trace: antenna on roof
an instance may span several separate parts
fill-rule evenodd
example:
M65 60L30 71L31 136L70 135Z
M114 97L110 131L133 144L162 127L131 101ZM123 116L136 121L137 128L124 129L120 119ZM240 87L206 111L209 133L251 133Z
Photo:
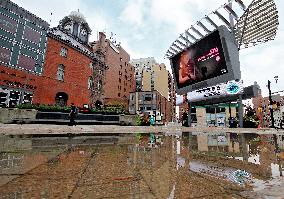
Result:
M50 16L50 24L52 21L52 17L53 13L51 11Z

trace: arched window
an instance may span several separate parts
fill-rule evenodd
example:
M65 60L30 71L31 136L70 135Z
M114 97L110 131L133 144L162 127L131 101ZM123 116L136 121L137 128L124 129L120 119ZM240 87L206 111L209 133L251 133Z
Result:
M92 89L94 87L94 83L93 78L91 75L88 79L88 89Z

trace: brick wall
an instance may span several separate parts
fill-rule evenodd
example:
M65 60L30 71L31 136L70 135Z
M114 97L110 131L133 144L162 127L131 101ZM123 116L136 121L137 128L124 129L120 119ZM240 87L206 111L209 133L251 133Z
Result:
M38 85L38 91L34 98L34 103L49 104L55 104L55 97L58 92L65 92L68 96L67 106L68 105L73 102L76 106L80 106L80 107L84 104L91 104L90 95L90 91L88 88L88 79L92 74L92 68L90 67L91 59L85 55L64 44L61 42L49 37L48 39L48 43L45 63L42 76L40 81ZM57 80L57 72L59 63L64 65L64 81ZM67 49L67 57L60 56L60 52L62 46Z
M112 44L108 39L104 41L107 42L106 49L106 63L109 68L106 72L106 75L104 89L104 93L107 103L115 103L119 101L123 101L123 104L127 104L125 107L128 111L129 93L135 90L134 67L129 63L130 57L128 53L121 47L118 47Z

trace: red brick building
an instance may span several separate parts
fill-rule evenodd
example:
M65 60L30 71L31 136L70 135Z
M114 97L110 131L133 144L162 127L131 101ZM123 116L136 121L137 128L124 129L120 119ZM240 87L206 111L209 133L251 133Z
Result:
M50 29L48 24L42 20L8 0L5 0L5 3L0 5L2 9L0 13L0 18L5 26L0 26L4 30L0 38L0 107L12 107L18 104L28 103L39 104L54 104L62 106L69 105L73 102L77 106L81 107L85 104L92 106L103 97L100 92L102 85L102 76L97 73L97 69L105 69L104 59L100 54L94 53L89 43L89 37L91 30L82 13L72 11L70 15L63 18L58 26ZM23 12L27 13L24 16L25 24L21 20Z
M104 33L100 32L99 35L99 41L93 42L92 45L95 52L99 49L104 53L105 57L104 61L107 66L107 70L105 72L105 76L103 89L104 95L104 104L123 104L126 110L128 109L129 97L131 91L132 93L135 89L134 67L129 63L130 59L129 55L121 46L121 45L109 39L107 39Z
M94 106L93 105L97 99L93 99L93 92L101 86L94 83L94 76L96 75L93 70L99 65L102 64L98 56L94 53L88 43L88 38L91 31L83 16L78 12L72 12L69 16L65 17L60 23L58 27L49 30L45 65L43 72L43 79L39 84L40 89L36 96L35 95L34 103L54 104L63 105L68 105L73 102L76 105L81 107L84 105Z

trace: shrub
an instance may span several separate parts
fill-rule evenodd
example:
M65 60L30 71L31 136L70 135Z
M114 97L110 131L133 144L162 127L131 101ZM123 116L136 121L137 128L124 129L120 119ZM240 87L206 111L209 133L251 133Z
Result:
M136 121L137 125L140 126L150 126L149 116L148 118L148 116L144 114L145 115L139 116L137 116Z
M63 112L67 113L70 112L71 108L72 107L66 106L62 107L57 105L36 104L21 104L16 106L18 107L16 108L23 109L35 109L39 111L46 112ZM97 108L91 109L86 110L88 111L79 111L82 113L92 113L113 115L124 114L128 114L128 112L123 109L123 106L119 105L110 106L107 106L101 109L95 109Z

